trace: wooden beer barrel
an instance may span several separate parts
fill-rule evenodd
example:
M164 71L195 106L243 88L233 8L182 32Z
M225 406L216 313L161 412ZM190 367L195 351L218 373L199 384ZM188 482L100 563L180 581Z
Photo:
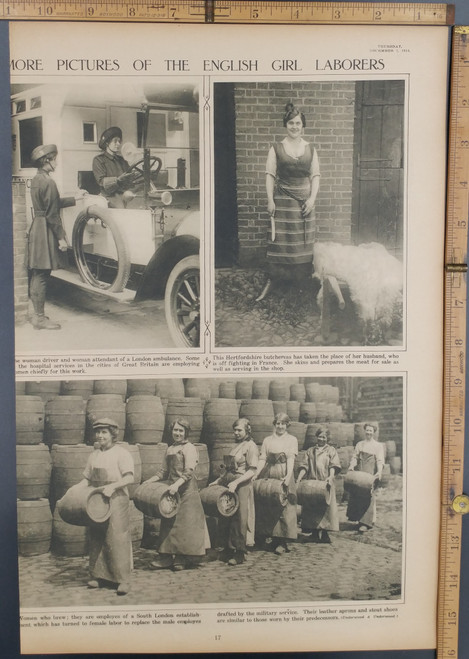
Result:
M127 394L127 380L114 379L104 380L95 380L93 394L96 395L117 395L121 397L122 401L125 401Z
M199 378L187 378L184 383L184 397L190 397L199 398L203 400L207 400L211 398L212 395L209 383L207 379Z
M216 442L233 438L232 424L239 418L238 404L236 400L228 399L210 399L205 404L203 415L203 429L202 433L203 441L210 446Z
M53 445L51 449L52 468L51 485L51 500L53 504L65 494L69 488L78 483L83 479L83 474L87 461L94 448L83 444L77 445Z
M225 466L224 455L228 456L230 452L236 445L232 435L231 441L227 441L223 443L218 443L213 446L210 451L210 482L218 478L225 473Z
M361 471L348 471L344 480L344 489L351 494L358 496L369 496L374 486L374 475Z
M304 383L299 383L295 384L290 384L290 400L300 402L306 402L306 389Z
M305 458L306 451L304 450L299 450L298 454L295 456L294 467L294 475L295 481L297 478L299 473L300 467L302 464Z
M61 386L60 392L62 396L80 396L83 400L87 401L89 397L93 394L94 384L94 380L69 380L65 381L62 381Z
M252 398L257 400L262 399L268 399L269 393L270 381L265 378L261 379L254 379L252 389Z
M70 396L59 396L51 400L46 403L45 410L45 421L44 436L45 440L49 445L56 444L77 444L84 443L86 418L85 409L85 402L81 396Z
M342 446L337 449L337 453L340 461L342 473L346 473L348 470L352 456L354 451L353 447L349 446Z
M299 420L304 423L309 424L316 422L317 414L316 404L312 402L306 402L300 403L299 410Z
M315 382L308 382L305 384L306 402L314 402L312 403L320 402L320 387L319 383Z
M17 521L18 543L18 553L22 556L31 556L44 554L48 552L50 548L52 531L52 516L48 500L44 498L32 501L17 501Z
M52 534L51 551L58 556L64 556L71 557L84 556L88 554L88 528L85 526L80 526L69 524L62 519L57 508L56 508L53 515Z
M316 417L315 419L316 423L326 423L328 418L327 415L327 403L321 401L317 401L315 404L316 410Z
M136 507L145 515L154 518L173 518L177 513L180 502L180 498L178 493L171 495L168 494L169 484L162 482L154 482L150 483L146 482L141 484L137 489L134 496L134 502Z
M26 384L24 381L20 381L16 380L15 383L15 392L16 396L23 395L25 395L26 391Z
M135 396L156 396L156 379L127 379L127 398Z
M16 397L16 443L20 445L31 445L43 443L44 425L45 413L43 400L38 396L20 395Z
M292 422L296 422L300 421L300 401L286 401L286 413L289 417Z
M297 500L299 505L305 505L319 509L324 509L330 504L331 496L331 488L327 486L326 481L314 480L307 480L303 479L297 486Z
M103 495L102 488L98 488L85 484L79 483L73 486L57 501L56 508L62 520L70 524L80 526L88 526L93 523L102 523L108 520L111 514L110 498Z
M159 470L163 468L164 460L168 446L166 443L161 442L158 444L138 444L140 454L142 474L142 483L156 474Z
M165 428L163 436L163 440L168 444L172 444L173 440L170 425L180 417L184 418L189 422L190 428L189 439L194 443L200 441L203 423L203 401L199 398L170 398L166 409Z
M101 418L110 418L116 422L119 426L117 441L123 441L126 422L126 406L121 394L93 394L88 401L86 409L87 426L86 431L86 438L89 443L94 443L94 432L92 427L94 422Z
M31 500L49 497L50 482L52 466L50 454L48 448L43 444L36 445L16 445L17 492L17 497L23 500Z
M256 507L268 506L282 507L286 506L288 499L288 490L282 481L275 479L256 479L253 484L255 503Z
M402 461L400 456L393 456L389 461L390 469L392 474L397 474L401 473L402 469Z
M287 405L290 404L286 401L272 401L273 412L275 417L279 413L287 414Z
M273 401L288 401L290 398L290 386L285 381L279 380L271 380L269 387L269 398Z
M219 485L207 487L200 491L200 496L205 514L209 516L222 517L228 518L233 516L239 508L239 502L237 494L231 491L227 488Z
M252 398L253 380L245 378L247 379L238 380L236 383L236 399L248 399Z
M219 398L226 399L237 399L236 392L236 381L232 380L221 380L219 387Z
M386 459L390 463L391 459L396 457L397 453L397 449L396 442L393 440L388 440L383 444L385 460Z
M240 411L240 417L247 417L251 423L252 438L258 445L262 443L265 437L273 433L273 419L274 417L272 401L261 399L242 400Z
M60 381L27 381L25 387L26 395L40 397L44 403L46 403L53 398L60 395L61 383Z
M162 398L183 398L185 395L184 387L184 383L182 379L178 378L171 378L167 379L156 379L156 395Z
M127 433L130 442L136 444L155 444L162 441L165 424L165 416L162 404L159 397L150 395L137 395L128 397L126 411Z

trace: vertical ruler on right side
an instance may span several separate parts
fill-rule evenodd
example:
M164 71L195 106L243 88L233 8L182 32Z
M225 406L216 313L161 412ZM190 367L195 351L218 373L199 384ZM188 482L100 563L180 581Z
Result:
M466 354L466 299L467 243L469 216L469 27L454 27L452 50L451 71L446 233L445 264L445 317L443 445L440 547L438 605L437 650L438 659L455 659L458 655L460 577L462 514L468 510L469 500L463 494L464 434Z

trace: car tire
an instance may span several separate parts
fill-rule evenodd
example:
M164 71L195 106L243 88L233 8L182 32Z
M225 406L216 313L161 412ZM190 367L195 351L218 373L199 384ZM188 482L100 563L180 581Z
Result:
M175 265L168 278L165 291L165 312L166 320L171 336L178 347L194 348L200 346L200 263L198 255L191 255L182 259Z
M101 208L97 206L91 206L87 210L80 213L77 217L74 224L72 236L72 246L76 264L81 277L86 282L95 288L112 292L122 292L126 285L130 275L131 264L129 255L126 244L120 230L109 209ZM114 279L110 282L101 280L98 275L93 273L86 259L83 240L86 226L89 220L94 218L100 220L111 232L115 246L117 255L117 270Z

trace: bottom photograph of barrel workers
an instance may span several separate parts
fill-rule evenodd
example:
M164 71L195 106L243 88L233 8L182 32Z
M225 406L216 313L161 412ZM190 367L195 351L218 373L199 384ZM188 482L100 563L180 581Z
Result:
M21 607L220 602L275 602L345 600L398 600L402 597L403 443L403 377L279 377L275 379L124 379L18 382L16 404L18 551Z

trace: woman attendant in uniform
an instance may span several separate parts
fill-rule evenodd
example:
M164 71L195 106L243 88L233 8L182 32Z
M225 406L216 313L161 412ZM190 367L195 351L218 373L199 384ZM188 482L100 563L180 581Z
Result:
M116 125L105 130L102 134L99 141L99 147L103 152L94 158L93 163L93 173L96 181L100 187L100 192L108 201L109 208L124 208L123 193L132 187L134 177L133 173L129 171L129 166L126 160L120 155L120 151L122 139L122 130Z
M222 554L226 557L228 565L233 566L243 563L246 559L247 546L254 543L254 525L255 517L252 479L256 472L258 461L258 449L251 437L251 427L248 418L240 418L232 425L236 445L224 459L227 471L210 485L222 485L238 495L239 507L236 513L230 518L220 518L218 527L219 535L224 550Z
M60 214L60 209L65 207L74 206L77 199L83 196L61 198L55 182L50 175L57 168L57 147L53 144L37 146L31 154L31 160L38 169L36 176L31 180L31 199L33 207L33 220L29 231L25 263L29 272L29 294L33 305L34 313L31 321L34 328L39 330L46 329L57 330L61 328L60 324L49 319L45 314L44 310L47 287L52 270L58 269L64 265L61 253L67 251L67 242Z
M146 482L163 481L169 485L169 494L180 494L180 503L178 511L175 517L169 519L165 518L161 520L160 533L159 559L150 565L156 569L171 568L175 571L180 571L197 564L205 554L208 544L208 532L206 527L205 516L197 485L195 470L198 460L197 448L188 440L190 425L186 419L178 418L171 426L172 438L174 443L168 447L165 458L163 468Z
M302 137L306 123L305 115L291 103L287 103L282 121L286 131L286 137L280 142L274 143L269 150L266 166L266 180L267 208L271 221L270 239L267 248L268 280L257 301L262 300L271 288L272 281L285 279L293 281L299 285L311 277L312 267L313 246L315 235L315 225L313 211L319 187L320 170L316 149Z
M381 478L384 462L384 458L383 445L377 441L374 437L377 427L370 423L365 423L364 427L365 439L357 443L349 465L349 471L358 471L365 472L374 476L373 485L372 489L361 496L354 495L350 492L347 513L347 519L358 522L358 531L362 533L366 532L373 526L376 521L376 500L374 487Z
M283 508L273 507L260 509L256 505L256 535L261 541L271 537L271 548L276 554L280 555L289 550L287 544L287 539L297 539L296 491L293 473L295 456L298 452L298 443L297 438L287 432L290 421L288 415L281 413L276 415L273 422L274 428L273 434L265 438L261 448L256 478L276 479L282 481L287 491L287 503Z
M106 522L90 525L89 530L89 566L92 579L88 583L88 588L97 588L109 582L117 586L117 595L126 595L130 589L130 579L132 567L132 549L129 516L129 497L127 485L134 483L134 468L133 459L128 450L116 443L119 427L117 423L108 417L96 421L93 425L96 440L95 449L89 458L84 473L84 482L95 487L103 487L102 493L110 498L111 512L110 518Z
M340 472L341 468L339 457L335 448L329 445L330 434L327 428L319 428L316 432L317 444L306 451L303 463L300 466L297 480L297 484L303 479L321 481L326 483L325 501L317 501L315 505L302 504L301 524L302 532L311 533L311 541L326 543L331 543L328 531L339 531L338 507L336 500L334 483L335 475Z

